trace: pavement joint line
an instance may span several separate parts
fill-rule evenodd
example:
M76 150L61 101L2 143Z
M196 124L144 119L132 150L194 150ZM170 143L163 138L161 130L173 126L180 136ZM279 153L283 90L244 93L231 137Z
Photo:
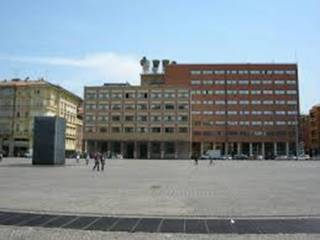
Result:
M209 230L208 223L207 225L207 220L203 220L205 225L206 230L208 234L210 233Z
M161 230L162 225L164 220L164 218L162 218L157 228L156 232L159 233Z
M35 219L37 219L41 217L40 215L37 215L35 216L30 219L23 220L20 222L14 225L19 226L23 224L26 223Z
M82 230L86 230L91 226L101 219L102 219L102 217L98 217L90 223L86 225L86 226L82 228Z
M74 217L76 218L72 219L66 223L60 226L59 228L63 228L68 225L74 222L80 218L80 216L76 216Z
M130 231L131 232L135 232L136 227L137 227L142 220L142 218L139 218L137 222L135 224Z
M108 226L110 227L106 230L109 231L114 227L117 225L115 224L119 224L118 223L121 219L122 218L117 218L117 220L110 226Z
M52 222L61 217L61 215L58 215L56 216L51 219L50 219L47 221L40 225L38 226L43 226L51 222Z

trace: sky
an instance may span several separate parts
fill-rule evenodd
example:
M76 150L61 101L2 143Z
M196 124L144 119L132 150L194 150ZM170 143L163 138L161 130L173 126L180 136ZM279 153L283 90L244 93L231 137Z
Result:
M151 59L170 59L182 63L298 63L299 71L301 111L305 113L314 105L320 103L320 58L320 0L270 0L266 1L248 0L199 0L195 1L177 0L164 0L160 1L150 0L37 0L27 1L19 0L0 0L0 79L23 78L29 77L36 79L43 77L53 83L58 84L82 96L84 86L101 85L106 82L128 82L139 85L140 60L144 55Z

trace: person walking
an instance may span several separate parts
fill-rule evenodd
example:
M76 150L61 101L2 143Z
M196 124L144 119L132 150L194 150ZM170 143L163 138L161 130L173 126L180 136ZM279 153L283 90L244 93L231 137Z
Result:
M80 154L78 152L76 155L76 162L79 163L80 159Z
M87 164L88 166L90 158L90 154L86 152L85 155L86 166Z
M104 171L105 161L106 154L105 156L105 154L101 154L100 159L101 167L101 171Z
M99 155L100 155L97 151L94 156L94 166L92 170L94 171L96 168L98 172L100 169L100 165L99 167L100 163Z

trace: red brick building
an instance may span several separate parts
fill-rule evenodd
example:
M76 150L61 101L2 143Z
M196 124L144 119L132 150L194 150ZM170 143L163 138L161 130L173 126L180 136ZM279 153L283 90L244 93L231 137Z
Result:
M244 153L250 155L262 155L268 157L274 155L286 155L295 154L295 145L298 140L298 134L297 121L299 114L298 70L296 64L170 64L166 67L164 79L166 85L188 86L191 91L192 145L195 152L203 153L208 149L220 149L226 154L236 154Z

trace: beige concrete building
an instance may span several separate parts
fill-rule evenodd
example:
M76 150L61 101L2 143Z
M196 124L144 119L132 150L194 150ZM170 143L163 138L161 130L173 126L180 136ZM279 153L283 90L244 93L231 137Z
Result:
M84 138L87 152L91 152L98 151L105 152L109 151L114 154L121 154L126 158L158 159L167 158L188 158L191 152L190 145L191 130L190 127L190 96L188 88L164 86L131 86L128 84L106 84L102 86L85 87L84 130Z
M82 125L82 121L77 118L78 107L82 104L82 99L74 94L59 86L50 83L42 79L38 80L27 80L13 79L12 81L0 81L0 149L2 149L10 156L22 154L28 152L32 149L33 126L33 120L35 116L59 116L66 119L66 151L77 151L77 128Z

